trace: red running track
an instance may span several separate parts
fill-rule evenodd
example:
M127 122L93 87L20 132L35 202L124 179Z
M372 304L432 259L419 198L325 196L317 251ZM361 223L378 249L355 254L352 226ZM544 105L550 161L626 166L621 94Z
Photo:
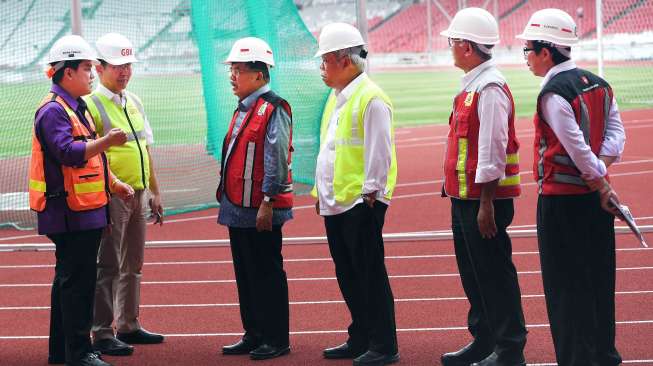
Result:
M138 346L134 355L126 358L106 357L116 365L243 365L253 363L245 357L227 357L219 354L220 346L238 339L241 329L229 249L225 247L203 248L147 249L142 288L142 322L148 329L165 333L168 338L163 345ZM465 327L467 306L457 273L451 241L387 243L387 264L395 296L402 365L437 365L441 353L457 349L470 339ZM321 358L321 349L343 342L349 318L335 281L333 267L326 245L289 245L284 248L291 297L291 355L277 360L256 362L263 365L349 365L352 361L326 361ZM49 313L49 288L53 270L52 252L0 252L0 365L46 365ZM399 186L386 220L386 233L445 230L450 226L448 201L439 197L441 166L446 125L398 129ZM626 361L653 365L653 251L639 247L633 236L624 234L617 237L617 346ZM653 207L646 183L653 175L653 149L649 143L653 121L646 113L625 112L628 143L622 162L611 168L615 189L643 224L653 224ZM529 334L526 355L528 363L545 364L555 361L544 304L535 238L518 238L513 241L515 262L518 270ZM204 212L171 217L163 227L149 227L149 240L225 239L227 231L215 224L215 209ZM512 227L533 228L536 193L529 170L532 159L532 126L523 119L517 126L522 145L521 161L525 194L516 202L516 216ZM313 201L308 197L299 197L296 218L285 229L285 237L324 235L322 223L311 207ZM4 231L0 234L0 244L48 242L32 233ZM648 242L653 241L653 235L647 234Z

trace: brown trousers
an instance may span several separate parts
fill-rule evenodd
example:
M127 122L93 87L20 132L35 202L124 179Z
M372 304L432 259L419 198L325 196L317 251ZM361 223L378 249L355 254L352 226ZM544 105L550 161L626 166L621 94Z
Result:
M146 196L145 190L135 191L134 197L129 201L125 201L113 195L109 205L112 224L110 233L103 236L98 253L97 280L95 297L94 318L92 332L95 340L110 338L114 336L112 324L114 320L118 332L130 333L141 328L138 319L139 314L141 274L143 266L146 224Z

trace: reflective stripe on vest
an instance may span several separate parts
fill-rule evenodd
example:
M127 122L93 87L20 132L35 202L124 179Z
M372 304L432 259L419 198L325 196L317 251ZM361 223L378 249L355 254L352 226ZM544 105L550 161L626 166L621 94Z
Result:
M106 152L113 173L121 180L137 190L146 189L149 183L150 171L146 137L144 126L144 120L145 116L142 111L142 107L137 98L130 93L125 92L127 102L124 109L119 106L112 100L99 92L95 92L85 98L91 113L97 122L99 134L104 135L114 128L121 128L127 135L127 142L122 145L110 147ZM129 119L125 114L126 109Z
M64 183L63 192L48 192L44 169L44 151L40 142L36 135L35 124L33 128L32 151L30 162L29 195L30 208L38 212L45 210L48 199L65 197L68 207L74 211L83 211L102 207L108 203L106 167L101 153L90 158L80 167L61 166ZM55 94L51 94L40 103L39 111L46 103L55 102L62 106L67 114L72 128L72 136L74 141L95 140L94 122L87 110L86 118L90 126L90 130L80 121L76 114L63 99Z
M336 157L334 167L333 190L336 202L347 204L353 202L360 197L365 178L364 157L364 114L370 101L377 97L387 105L393 118L393 107L390 99L369 77L365 76L340 111L335 139L335 149ZM387 180L383 195L387 200L391 199L396 184L397 166L393 121L391 118L391 146L392 152L390 169L387 174ZM321 125L321 148L325 141L329 123L335 110L336 102L336 95L332 92L328 99L323 113ZM317 198L317 191L314 186L311 194Z

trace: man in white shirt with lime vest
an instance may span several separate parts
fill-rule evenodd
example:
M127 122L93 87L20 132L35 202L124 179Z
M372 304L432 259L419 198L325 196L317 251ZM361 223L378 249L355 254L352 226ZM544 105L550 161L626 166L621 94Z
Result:
M132 43L122 35L115 33L108 33L98 39L96 43L101 64L96 66L100 81L96 90L85 98L90 112L97 124L97 130L100 135L112 128L120 128L128 134L128 143L108 149L107 156L112 170L119 179L133 187L136 193L131 201L126 201L114 196L110 202L111 231L105 234L101 242L98 257L98 267L93 328L94 349L108 355L130 355L133 351L131 344L144 344L161 343L164 336L144 331L139 322L140 285L144 254L146 223L146 188L151 192L150 207L158 222L162 224L163 209L149 147L153 142L153 136L140 99L126 89L132 74L132 63L137 62ZM115 319L117 333L115 337L112 324Z
M320 35L317 57L323 58L320 69L323 82L333 89L323 112L321 127L320 150L317 161L315 187L312 193L317 199L316 208L318 214L324 216L329 246L334 262L339 286L351 314L352 321L348 328L349 339L342 345L324 350L324 357L329 359L354 358L353 365L383 365L399 361L394 310L394 301L384 261L384 248L382 232L386 211L395 186L397 169L392 120L392 104L389 98L364 72L367 53L360 31L348 24L334 23L324 27Z

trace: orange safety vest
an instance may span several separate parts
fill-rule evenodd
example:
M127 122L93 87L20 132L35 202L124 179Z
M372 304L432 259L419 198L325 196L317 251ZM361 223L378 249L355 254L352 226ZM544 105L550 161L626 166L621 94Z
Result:
M583 135L585 142L598 157L603 142L613 96L612 89L606 81L587 71L577 68L556 74L543 88L538 96L537 111L534 117L535 132L533 174L539 188L538 193L545 195L561 195L584 194L592 191L581 177L581 174L549 125L542 115L541 98L548 93L552 93L562 96L571 106L576 120Z
M271 91L262 95L247 113L236 136L232 136L233 129L238 115L238 110L235 111L227 134L224 139L221 163L220 182L215 196L219 202L223 193L232 204L241 207L259 207L263 199L262 185L264 176L264 146L267 126L274 110L279 107L283 108L292 119L291 109L288 103ZM293 202L291 161L292 151L292 126L288 148L288 159L287 163L289 167L287 180L285 184L286 189L274 196L273 208L292 208ZM227 155L231 138L235 139L231 152Z
M472 90L463 91L454 98L454 109L450 116L449 122L450 128L447 141L447 150L444 165L444 195L462 199L480 199L482 185L475 183L475 179L478 160L478 142L480 126L478 111L478 104L480 93L486 84ZM519 197L521 191L520 184L518 152L519 148L519 143L516 136L514 124L514 104L512 95L507 84L494 81L492 83L501 86L510 100L511 110L508 119L508 141L506 149L507 159L505 169L505 178L500 180L495 192L495 198L500 199Z
M108 170L102 155L98 154L90 158L80 166L69 166L61 165L64 181L64 191L60 192L48 191L45 177L44 164L45 152L36 134L34 123L32 134L32 150L30 163L29 188L29 201L31 209L38 212L43 212L46 207L47 200L59 197L65 197L69 208L74 211L83 211L104 207L109 202L108 187ZM97 139L93 120L87 110L85 116L90 126L90 130L82 123L72 109L63 98L54 93L50 93L42 101L37 111L48 103L57 103L63 107L69 118L72 129L72 136L75 141L87 141Z

